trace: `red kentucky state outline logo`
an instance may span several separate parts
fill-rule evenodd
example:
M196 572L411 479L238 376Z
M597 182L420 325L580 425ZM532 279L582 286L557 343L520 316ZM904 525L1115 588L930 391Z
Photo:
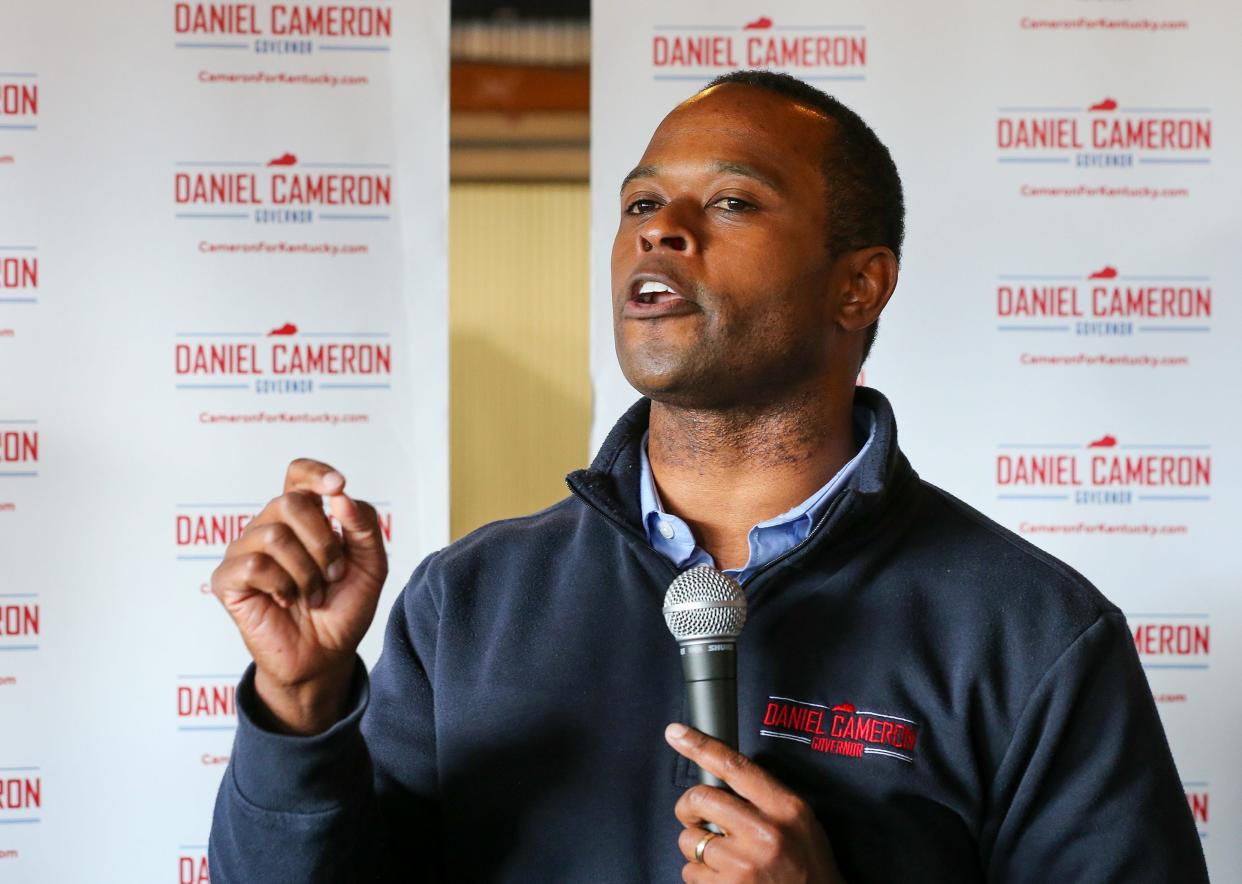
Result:
M831 707L785 697L769 696L759 732L761 736L789 740L805 744L815 751L853 758L876 756L892 758L912 764L919 735L920 724L908 718L874 711L857 709L853 703L844 702Z

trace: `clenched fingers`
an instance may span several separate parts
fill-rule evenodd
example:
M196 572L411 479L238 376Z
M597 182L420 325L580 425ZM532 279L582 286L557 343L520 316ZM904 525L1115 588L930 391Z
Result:
M326 579L338 579L328 574L328 567L343 556L343 546L340 535L334 530L323 509L322 500L319 496L305 492L290 492L272 500L247 527L248 531L272 523L280 523L288 526L317 565Z
M320 566L308 551L296 533L288 524L281 522L272 522L263 524L250 524L236 542L235 555L245 555L251 553L261 553L271 558L291 577L298 593L308 596L324 586L324 576Z
M753 838L766 836L765 820L753 805L724 790L704 785L698 785L686 790L677 801L673 811L679 822L688 827L700 827L709 822L714 823L722 829L739 837Z
M289 573L271 557L261 552L251 552L226 558L213 572L211 583L213 592L222 602L227 604L229 594L257 591L266 594L282 607L289 607L289 598L296 594L297 587Z
M328 464L308 458L298 458L289 463L285 477L283 491L287 493L293 491L305 491L320 495L341 494L345 485L345 477Z
M708 870L725 872L743 870L747 864L746 860L738 854L735 844L728 835L715 834L698 827L691 827L683 830L679 836L678 847L687 862ZM699 845L709 834L714 836L708 839L701 852L701 861L695 858Z
M268 522L279 522L288 526L316 565L323 579L330 581L340 579L344 570L344 550L341 537L333 528L322 508L322 499L316 495L300 492L290 492L276 499L254 521L261 525Z
M320 597L326 582L340 578L345 571L341 539L331 527L317 495L304 492L292 492L272 500L255 519L251 521L226 551L225 559L257 553L267 556L287 573L295 591L308 597L313 607Z

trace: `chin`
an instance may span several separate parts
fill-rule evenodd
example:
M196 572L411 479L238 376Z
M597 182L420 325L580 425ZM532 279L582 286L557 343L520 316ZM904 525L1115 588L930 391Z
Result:
M642 395L654 401L683 408L707 408L720 407L732 401L741 381L737 369L712 356L718 354L698 342L685 342L641 340L628 340L619 334L616 349L620 367L628 383Z
M721 395L729 391L730 381L726 378L711 378L682 366L654 366L649 364L639 367L627 366L623 360L621 365L623 373L630 385L642 395L656 402L676 407L701 409L720 407L729 400Z
M662 402L667 396L674 395L685 386L684 380L674 366L655 364L647 360L630 361L622 359L620 365L623 374L630 385L644 396Z

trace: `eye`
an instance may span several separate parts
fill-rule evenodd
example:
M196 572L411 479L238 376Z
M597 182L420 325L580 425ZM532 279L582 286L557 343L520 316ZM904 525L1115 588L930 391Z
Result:
M625 209L625 213L634 215L643 214L654 211L659 208L659 204L654 200L647 198L639 198L628 204Z
M719 199L712 203L713 206L718 206L730 212L743 212L755 209L755 205L745 200L739 198L726 196Z

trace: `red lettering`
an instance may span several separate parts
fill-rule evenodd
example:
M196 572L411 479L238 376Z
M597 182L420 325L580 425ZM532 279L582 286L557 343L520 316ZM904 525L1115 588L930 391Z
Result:
M1206 825L1209 821L1209 795L1205 792L1192 792L1186 794L1186 798L1191 810L1193 818L1200 824Z
M390 37L392 33L392 9L387 7L323 6L288 6L280 4L273 6L271 12L271 30L274 35L307 35L337 37L342 36L365 37Z
M1077 288L1073 286L1014 287L1008 286L999 286L997 290L997 315L1002 317L1015 316L1059 317L1081 316L1082 312L1078 303Z
M216 34L259 35L263 32L257 28L257 18L253 4L196 4L177 2L174 8L174 29L177 34Z
M844 729L848 716L834 713L830 730L830 735L835 738L841 738L844 734Z
M811 746L813 750L825 753L841 755L848 757L861 757L864 753L864 746L861 742L827 738L817 736L812 739Z
M1151 487L1172 486L1191 487L1211 484L1211 457L1182 455L1112 456L1099 455L1092 458L1091 463L1092 482L1096 485L1138 485Z
M1136 649L1140 655L1150 656L1165 655L1188 656L1208 655L1210 651L1210 626L1194 624L1141 624L1135 627L1133 631Z
M1002 149L1020 148L1081 149L1076 119L1069 118L1017 119L1003 117L998 119L997 134L997 148Z
M259 368L255 344L199 344L193 345L181 343L175 346L175 368L178 375L232 375L241 374L262 375L263 371Z
M354 175L350 174L306 175L274 174L271 179L271 203L278 205L319 205L338 206L342 205L387 206L391 204L391 175Z
M0 257L0 288L9 289L32 289L38 287L38 257Z
M244 527L253 518L251 514L220 514L222 515L203 516L177 515L176 520L176 542L178 546L226 545L239 537Z
M208 857L194 857L180 856L179 861L179 884L211 884L208 872Z
M174 196L177 204L206 204L261 205L262 201L258 197L258 189L255 175L251 173L176 173L174 180Z
M41 808L41 778L12 778L0 779L0 809L36 809Z
M33 84L2 83L0 87L0 115L7 116L35 116L38 112L38 86Z
M1097 287L1092 290L1092 301L1093 315L1105 317L1180 318L1210 317L1212 313L1212 289L1188 287L1113 287Z
M1168 150L1194 150L1211 148L1212 128L1210 120L1144 118L1115 119L1096 119L1092 121L1092 146L1096 149Z
M28 432L24 431L0 431L0 463L21 463L25 462L34 463L38 461L39 431Z
M746 41L747 67L794 67L811 68L864 66L866 62L866 38L841 36L804 36L800 37L751 37Z
M733 44L729 37L707 35L688 37L677 36L673 37L657 36L653 38L652 49L652 64L658 67L740 67L733 61Z
M1076 459L1070 455L1012 455L1002 454L997 456L996 465L996 480L998 485L1023 485L1074 486L1082 484L1076 472Z
M7 636L35 636L39 634L39 605L4 605L0 610L0 635Z
M274 344L271 353L271 370L273 374L368 375L391 375L391 344L359 344L345 343L316 345L302 344Z
M177 699L178 717L203 717L232 716L236 714L235 699L235 685L194 686L178 686Z

